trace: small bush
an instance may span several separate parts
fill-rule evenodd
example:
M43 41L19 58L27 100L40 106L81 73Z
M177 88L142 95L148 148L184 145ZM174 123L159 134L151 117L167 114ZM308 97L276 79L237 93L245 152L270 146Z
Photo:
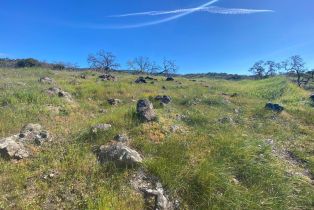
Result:
M40 62L38 60L31 58L27 58L29 59L22 59L17 61L16 66L18 68L32 67L36 67L40 66Z

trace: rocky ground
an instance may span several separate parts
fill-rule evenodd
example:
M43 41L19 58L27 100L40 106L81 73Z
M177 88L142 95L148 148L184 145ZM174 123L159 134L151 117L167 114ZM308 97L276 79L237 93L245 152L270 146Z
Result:
M299 88L284 77L278 77L257 81L249 80L231 81L204 79L169 78L131 75L122 73L102 74L91 72L77 72L53 71L42 69L0 69L0 208L7 209L220 209L312 209L314 205L314 100L311 92Z

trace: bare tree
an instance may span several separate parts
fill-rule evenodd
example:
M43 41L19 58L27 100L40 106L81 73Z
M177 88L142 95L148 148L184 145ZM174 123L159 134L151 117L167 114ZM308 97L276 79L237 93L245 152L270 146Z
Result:
M127 66L128 64L129 69L132 70L136 71L138 73L150 73L158 69L158 67L153 61L152 63L148 57L138 56L140 57L137 57L132 60L128 61Z
M314 79L314 69L311 70L306 73L309 75L310 75L310 77L313 81Z
M304 78L303 77L306 70L305 67L305 63L300 55L296 55L291 57L290 58L282 63L282 67L289 73L295 74L297 77L297 83L299 87L301 86Z
M112 70L116 69L120 66L116 61L116 57L113 53L104 51L105 50L100 50L95 54L90 54L87 59L87 60L90 66L90 68L96 69L96 70L104 72L108 72Z
M165 58L163 61L162 66L162 71L161 73L167 76L168 77L169 77L175 74L179 68L176 64L177 63L173 60L170 60Z
M268 76L275 76L278 71L279 71L281 67L280 63L277 63L273 61L266 61L264 65L266 65L264 66L268 68L264 70L267 72L265 73L267 77Z
M262 79L265 76L266 72L265 68L264 67L264 63L266 63L262 60L257 62L249 69L249 72L253 73L258 79Z

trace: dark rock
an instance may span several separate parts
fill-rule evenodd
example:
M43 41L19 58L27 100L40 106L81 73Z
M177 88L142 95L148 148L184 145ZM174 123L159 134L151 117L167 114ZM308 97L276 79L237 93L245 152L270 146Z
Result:
M39 82L46 84L50 84L54 83L54 80L48 77L41 77L39 80Z
M311 94L310 98L312 101L313 103L314 101L314 93L312 94Z
M140 77L136 79L135 82L135 83L139 83L137 84L142 83L147 83L147 81L143 78L145 77Z
M116 81L117 80L115 76L108 74L102 74L104 75L100 75L99 78L103 81Z
M161 96L159 95L155 97L155 100L159 100L161 103L165 104L169 104L171 101L172 100L170 96L165 96L167 95Z
M145 79L148 80L156 80L152 77L146 76Z
M270 110L278 112L282 112L284 109L284 107L278 104L271 103L267 103L265 106L265 108Z
M87 79L87 75L83 74L81 74L80 77L82 79Z
M102 163L113 162L117 165L120 166L135 166L141 163L142 163L143 160L140 154L136 151L121 143L113 143L109 145L104 145L100 147L98 156L98 160Z
M174 78L172 77L168 77L167 76L166 81L174 81Z
M118 134L118 135L114 137L116 138L114 138L117 142L126 143L129 141L129 137L127 135L123 134Z
M122 102L120 99L116 99L113 98L109 99L108 98L108 103L111 105L116 105Z
M21 129L18 140L22 142L27 142L39 144L39 145L50 139L49 133L47 131L43 130L41 125L37 124L27 124Z
M7 107L10 105L8 101L6 100L4 101L2 101L1 106L2 107L6 108Z
M152 121L156 120L157 117L153 107L153 104L148 100L139 100L137 103L137 112L140 118L145 121Z

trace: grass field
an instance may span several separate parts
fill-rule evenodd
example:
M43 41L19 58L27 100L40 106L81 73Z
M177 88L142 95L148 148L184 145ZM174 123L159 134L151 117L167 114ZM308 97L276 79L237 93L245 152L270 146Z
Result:
M153 84L134 84L137 76L122 73L116 74L118 81L97 81L98 73L87 72L87 79L80 79L80 73L39 69L0 69L0 137L6 137L18 133L22 126L28 123L39 123L52 134L53 141L40 146L32 157L21 161L9 161L0 158L0 208L7 209L144 209L144 204L141 196L133 191L129 183L129 176L137 169L133 168L118 168L111 164L105 165L99 164L93 151L94 147L109 143L118 133L125 133L132 139L131 146L142 154L145 159L143 167L152 174L158 177L171 196L179 200L181 209L314 209L314 188L313 184L314 168L314 105L309 99L310 92L301 89L284 77L278 77L257 81L250 80L236 81L214 80L201 78L194 81L179 77L171 83L161 77ZM136 101L143 98L153 99L157 95L168 95L172 97L172 103L163 107L154 102L158 117L156 122L142 123L135 117ZM54 79L57 86L72 94L75 102L69 103L60 98L48 96L45 91L53 85L38 83L40 76L47 76ZM99 123L111 123L112 129L101 135L92 135L89 127ZM282 104L286 108L281 114L264 109L265 103L270 101ZM122 103L113 107L106 102L108 98L121 98ZM42 179L43 175L56 170L57 176L52 179ZM182 129L177 132L170 131L174 124ZM106 109L107 113L100 113L99 109ZM52 108L60 110L55 113ZM238 94L231 98L232 93Z

